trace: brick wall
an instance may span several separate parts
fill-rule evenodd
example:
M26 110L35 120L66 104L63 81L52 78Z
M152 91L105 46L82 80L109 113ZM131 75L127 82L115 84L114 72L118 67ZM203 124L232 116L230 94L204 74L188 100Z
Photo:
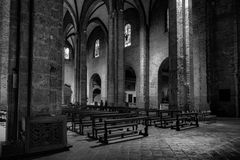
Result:
M217 114L221 116L235 116L236 108L236 98L235 100L236 92L236 80L235 75L237 63L236 58L237 45L234 43L236 34L236 30L235 17L236 19L234 4L229 2L225 0L217 0L213 5L215 9L213 15L215 20L210 27L215 27L212 29L214 32L214 36L210 38L210 43L213 43L211 53L209 53L211 58L209 63L211 63L211 80L208 84L211 89L211 102L210 100L212 110Z

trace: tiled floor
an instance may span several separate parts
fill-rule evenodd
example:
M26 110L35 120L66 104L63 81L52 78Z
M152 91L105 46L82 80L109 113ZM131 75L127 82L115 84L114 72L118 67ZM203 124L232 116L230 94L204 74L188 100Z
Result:
M192 159L201 160L211 160L209 159L218 160L240 160L240 120L230 119L225 119L223 120L218 120L217 123L207 124L201 123L199 128L190 129L177 132L177 131L169 129L161 129L153 127L149 127L149 136L145 138L129 141L107 145L101 145L96 141L91 141L85 136L80 136L71 132L68 133L68 143L74 146L68 151L39 158L35 160L159 160L186 160Z

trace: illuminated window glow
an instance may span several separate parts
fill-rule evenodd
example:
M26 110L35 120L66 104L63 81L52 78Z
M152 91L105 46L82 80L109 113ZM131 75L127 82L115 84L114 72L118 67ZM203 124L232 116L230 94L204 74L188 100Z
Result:
M131 46L131 25L130 24L126 24L125 27L125 47Z
M165 31L168 32L169 30L169 7L166 11L165 25Z
M68 47L64 47L64 58L65 60L69 60L70 58L70 49Z
M95 42L94 56L96 58L100 56L100 41L98 38Z

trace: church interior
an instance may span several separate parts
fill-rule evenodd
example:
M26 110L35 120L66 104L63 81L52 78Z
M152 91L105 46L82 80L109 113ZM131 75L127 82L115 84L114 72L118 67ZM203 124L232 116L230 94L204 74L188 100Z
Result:
M20 0L0 0L0 158L6 159L69 160L81 159L104 160L122 160L189 159L239 160L240 156L240 107L239 103L240 75L240 0Z

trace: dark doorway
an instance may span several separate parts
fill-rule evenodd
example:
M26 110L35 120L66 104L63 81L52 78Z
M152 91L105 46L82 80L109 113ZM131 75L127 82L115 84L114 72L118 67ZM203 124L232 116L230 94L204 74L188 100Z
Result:
M169 58L166 58L162 63L159 68L158 75L158 105L160 109L167 109L166 107L168 106L169 100Z
M128 66L126 66L125 69L125 96L126 94L125 101L127 106L135 106L136 104L136 76L135 72L132 67Z

